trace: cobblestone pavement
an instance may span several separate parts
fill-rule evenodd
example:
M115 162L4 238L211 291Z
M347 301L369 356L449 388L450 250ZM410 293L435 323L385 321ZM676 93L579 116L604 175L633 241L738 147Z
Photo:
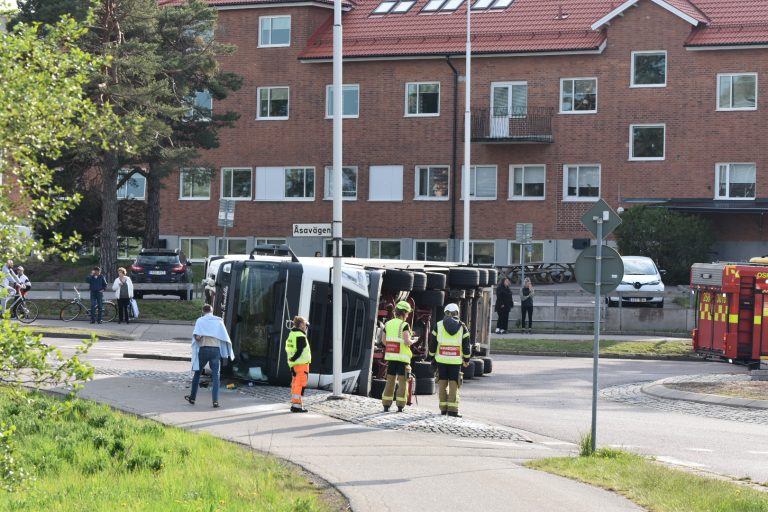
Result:
M682 413L740 422L768 425L768 410L759 410L728 406L659 398L648 395L642 392L642 387L650 382L642 382L605 388L600 391L600 397L612 401L647 407L665 411ZM742 381L750 379L749 375L711 374L709 375L692 375L671 377L658 382L663 383L700 382L709 383L713 382Z
M304 398L304 405L314 412L352 423L375 428L441 434L464 438L502 440L521 442L532 442L519 432L509 428L481 423L465 418L457 418L442 416L437 412L408 407L401 413L396 413L394 405L391 412L383 413L380 400L354 395L346 395L341 400L329 400L330 392L314 389L307 389ZM164 381L180 389L186 389L191 381L190 372L186 371L178 372L147 370L137 370L110 368L96 368L95 374L147 379ZM239 392L253 396L260 400L277 403L287 403L289 393L286 388L273 386L258 385L251 387L243 386L238 388Z

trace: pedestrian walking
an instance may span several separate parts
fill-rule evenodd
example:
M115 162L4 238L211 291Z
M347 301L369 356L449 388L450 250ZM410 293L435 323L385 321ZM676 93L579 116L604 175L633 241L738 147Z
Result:
M533 298L535 294L534 286L532 284L529 278L525 278L523 286L520 291L521 301L521 329L525 332L531 334L533 306ZM526 315L528 319L528 324L527 331L525 325Z
M202 308L202 316L197 319L194 327L191 346L192 350L192 369L194 373L192 382L190 395L186 395L184 399L191 404L195 404L202 369L208 364L211 370L212 390L212 404L215 409L219 407L220 368L222 359L226 363L234 358L231 340L221 317L213 315L213 308L206 303Z
M304 413L309 411L303 406L303 396L308 382L309 368L311 361L311 350L307 334L309 324L305 318L301 316L294 316L292 329L287 338L285 344L285 348L287 355L288 364L292 374L291 389L291 406L290 411L294 413Z
M121 267L118 270L118 276L113 283L112 289L115 293L115 297L118 304L118 324L124 321L128 325L130 315L129 313L130 303L134 295L134 290L132 282L125 268Z
M495 308L498 316L497 323L496 334L505 334L508 329L508 323L510 311L514 306L513 296L510 279L504 278L498 285L496 291L496 306Z
M459 307L452 303L445 306L443 320L439 321L432 333L432 338L430 342L429 357L434 358L438 368L438 379L439 407L442 415L461 417L459 413L459 393L461 373L461 366L468 367L471 356L471 343L469 329L459 319Z
M394 399L398 412L402 412L407 403L408 395L408 382L411 369L410 363L412 358L411 346L414 342L410 326L407 321L407 317L411 313L412 309L409 303L405 301L401 301L396 304L394 313L395 317L387 322L384 327L385 343L385 354L384 358L387 363L387 374L385 387L382 393L382 404L385 412L389 411L391 405ZM395 397L396 384L397 386L397 396Z
M107 283L105 277L101 273L100 267L96 266L91 270L91 275L87 277L86 282L89 284L91 311L91 317L90 324L97 322L101 324L102 322L103 306L103 292L107 287Z

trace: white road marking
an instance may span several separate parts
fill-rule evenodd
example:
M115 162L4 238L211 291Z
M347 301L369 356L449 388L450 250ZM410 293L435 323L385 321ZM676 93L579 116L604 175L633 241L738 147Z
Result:
M687 450L697 452L714 452L714 450L705 448L697 448L692 447L688 448L684 448Z
M705 468L710 467L706 465L688 461L681 460L673 457L661 456L657 456L656 459L660 461L665 463L687 467L698 468Z
M757 455L768 455L768 451L747 451L747 453Z

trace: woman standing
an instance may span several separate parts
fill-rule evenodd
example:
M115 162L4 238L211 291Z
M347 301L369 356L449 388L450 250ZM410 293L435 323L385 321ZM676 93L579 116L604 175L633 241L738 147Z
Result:
M115 298L117 298L119 319L118 324L124 320L127 325L129 322L129 312L130 302L134 295L134 291L132 281L127 275L126 269L121 266L118 270L118 276L115 280L112 286L113 291L115 291Z
M525 324L526 314L528 317L528 323L527 332L531 334L533 303L533 298L535 294L534 288L529 278L525 278L523 286L520 293L521 295L521 327L525 333L526 331Z
M507 332L509 315L510 311L514 305L510 279L505 278L498 284L496 292L496 311L498 315L497 323L496 334L504 334Z

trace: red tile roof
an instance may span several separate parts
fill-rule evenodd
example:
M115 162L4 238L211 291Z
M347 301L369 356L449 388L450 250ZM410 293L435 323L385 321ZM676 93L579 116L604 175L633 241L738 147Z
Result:
M695 0L696 5L710 20L706 27L694 30L686 42L686 46L718 46L768 44L768 0L737 0L733 1L717 0Z
M256 5L281 4L288 6L295 4L306 5L307 3L314 4L333 5L333 0L308 0L304 1L300 0L207 0L208 5L215 7L240 6ZM163 6L176 6L184 4L187 0L158 0L158 5ZM342 0L342 7L349 8L353 4L347 0Z

